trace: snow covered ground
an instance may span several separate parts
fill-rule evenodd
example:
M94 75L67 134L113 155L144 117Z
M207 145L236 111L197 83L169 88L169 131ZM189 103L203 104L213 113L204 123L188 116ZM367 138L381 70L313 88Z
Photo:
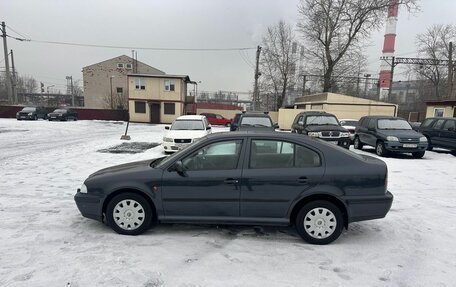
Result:
M0 118L0 286L295 286L455 286L456 275L456 157L444 152L427 152L423 159L415 160L408 156L397 156L383 159L389 166L389 189L395 196L393 207L385 219L355 223L333 244L325 246L315 246L304 243L291 227L243 227L192 225L160 225L141 236L133 237L118 235L105 225L81 216L73 200L74 193L88 175L101 168L132 161L154 158L163 155L161 146L133 154L96 152L121 144L120 137L124 132L125 124L121 122L83 121L74 122L20 121ZM131 124L129 132L133 142L161 142L164 130L162 125ZM362 151L372 156L374 152Z

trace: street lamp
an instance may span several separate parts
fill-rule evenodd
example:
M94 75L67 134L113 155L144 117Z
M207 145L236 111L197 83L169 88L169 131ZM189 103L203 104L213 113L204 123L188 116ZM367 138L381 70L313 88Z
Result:
M112 85L112 79L116 76L110 76L110 105L112 110L113 108L113 95L112 88L113 90Z
M195 102L194 100L195 104L197 102L198 88L198 83L201 83L201 81L197 81L199 82L194 82L196 83L195 88L196 86L195 97Z
M54 85L50 85L52 86L47 86L47 105L49 106L50 97L49 92L49 90L50 88L56 86Z

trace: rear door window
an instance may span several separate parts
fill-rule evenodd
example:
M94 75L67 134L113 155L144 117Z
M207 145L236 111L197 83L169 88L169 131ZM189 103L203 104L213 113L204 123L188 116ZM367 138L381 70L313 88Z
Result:
M456 128L456 121L454 120L447 120L443 126L443 130L453 130L453 132Z
M431 126L431 124L436 120L434 119L426 119L426 121L425 119L421 125L421 128L426 128Z
M434 129L441 129L443 125L445 120L441 119L437 121L434 126Z
M370 119L368 123L368 128L371 129L375 129L376 127L376 119Z

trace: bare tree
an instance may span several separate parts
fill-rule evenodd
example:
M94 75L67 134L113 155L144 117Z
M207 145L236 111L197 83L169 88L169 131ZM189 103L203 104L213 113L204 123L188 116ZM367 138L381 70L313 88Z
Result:
M438 60L449 60L449 43L456 40L456 25L447 25L437 24L430 27L423 33L417 35L416 40L418 51L420 57ZM425 79L431 82L434 88L433 93L433 97L437 99L441 99L443 93L447 92L448 69L447 67L439 66L419 66L414 68L419 78ZM455 54L453 52L453 60Z
M108 93L103 97L103 101L105 108L111 109L126 110L128 109L128 98L124 95L121 93L113 93L112 95Z
M294 33L290 25L280 20L276 25L269 27L262 41L263 49L263 53L260 61L261 71L262 75L260 85L262 89L263 95L267 95L269 100L274 102L276 108L282 107L288 91L291 87L295 85L294 81L297 63L298 59L297 46Z
M420 0L301 0L300 5L298 7L301 20L298 26L306 41L307 50L318 54L323 63L322 67L324 78L323 91L326 92L330 91L333 84L333 78L335 70L343 62L344 58L348 60L347 55L352 51L356 51L356 47L360 47L366 39L370 36L371 32L379 29L385 21L388 9L391 3L403 4L409 8L417 8L416 3Z

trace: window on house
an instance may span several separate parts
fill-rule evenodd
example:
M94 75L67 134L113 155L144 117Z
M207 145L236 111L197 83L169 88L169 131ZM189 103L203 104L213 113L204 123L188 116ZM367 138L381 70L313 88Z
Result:
M444 115L444 108L435 108L434 111L434 117L443 117Z
M141 78L137 78L135 81L135 85L136 89L145 90L145 80Z
M117 87L116 90L117 94L123 94L123 88L121 87Z
M124 68L124 64L122 63L117 63L117 68Z
M175 114L175 103L164 103L164 114L173 115Z
M126 65L125 63L125 68L128 69L130 69L131 71L132 67L132 64L131 63L127 63Z
M165 80L165 91L175 91L175 84L173 80Z
M135 113L146 113L146 103L144 102L139 101L135 101Z

